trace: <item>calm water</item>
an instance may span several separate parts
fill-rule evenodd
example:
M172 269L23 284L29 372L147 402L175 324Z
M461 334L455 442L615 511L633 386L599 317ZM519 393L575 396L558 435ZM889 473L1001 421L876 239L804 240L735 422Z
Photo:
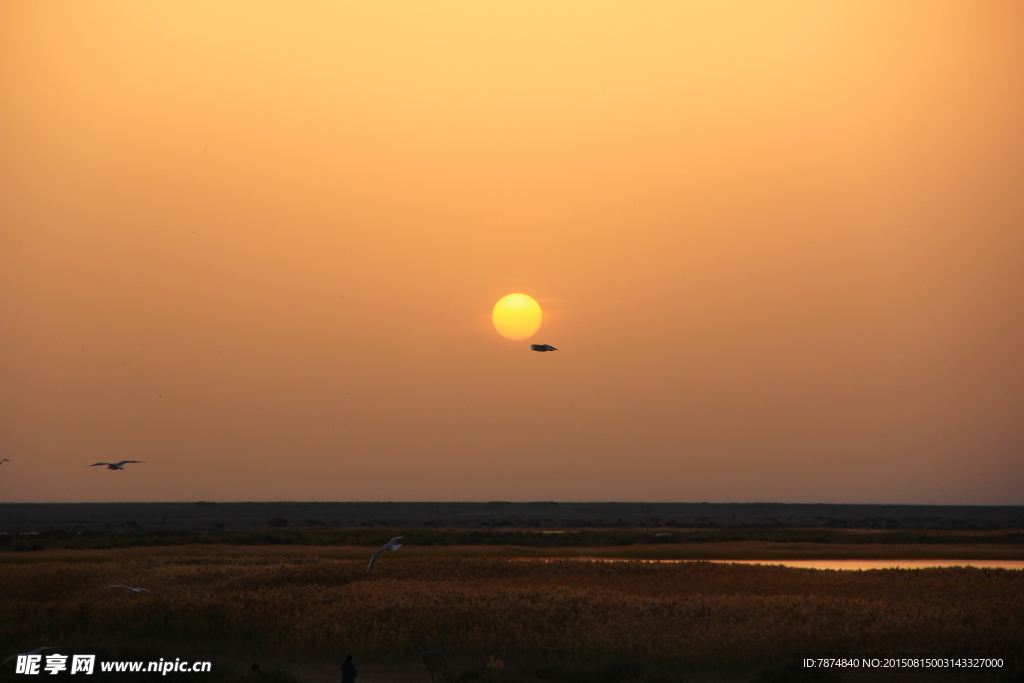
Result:
M941 560L919 559L897 560L872 560L868 559L848 560L780 560L772 559L750 560L690 560L676 559L654 560L637 560L614 558L580 558L565 558L585 561L612 562L627 562L632 561L678 563L682 562L705 561L720 563L750 564L824 570L868 570L891 569L918 569L952 567L995 568L1017 570L1024 570L1024 560Z
M788 567L827 570L847 570L902 569L916 569L946 567L963 567L996 568L1020 570L1024 569L1024 560L927 560L920 559L916 560L732 560L728 561L712 560L716 562L729 562L743 564L781 565Z

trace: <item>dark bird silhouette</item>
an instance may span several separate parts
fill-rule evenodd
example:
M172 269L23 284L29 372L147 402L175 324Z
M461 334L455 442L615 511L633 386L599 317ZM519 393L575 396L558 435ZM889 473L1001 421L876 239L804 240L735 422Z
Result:
M557 351L558 349L550 345L546 344L531 344L531 350L541 352L553 351Z
M131 463L141 463L144 461L124 460L117 463L113 463L99 462L89 466L106 466L110 470L124 470L124 465Z

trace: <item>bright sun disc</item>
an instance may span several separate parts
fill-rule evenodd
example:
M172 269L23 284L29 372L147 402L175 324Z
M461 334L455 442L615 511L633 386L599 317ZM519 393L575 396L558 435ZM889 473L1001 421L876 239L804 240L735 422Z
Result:
M540 306L532 297L519 293L513 293L502 298L495 305L492 312L492 320L495 327L500 334L509 340L524 340L535 334L541 325L542 313Z

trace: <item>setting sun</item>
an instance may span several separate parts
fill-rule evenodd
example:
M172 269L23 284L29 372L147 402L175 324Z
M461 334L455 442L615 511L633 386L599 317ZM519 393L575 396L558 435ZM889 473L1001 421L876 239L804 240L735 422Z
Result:
M540 327L542 320L542 312L538 303L530 296L519 293L513 293L502 298L495 305L492 312L492 318L494 326L501 335L510 340L524 340L535 334Z

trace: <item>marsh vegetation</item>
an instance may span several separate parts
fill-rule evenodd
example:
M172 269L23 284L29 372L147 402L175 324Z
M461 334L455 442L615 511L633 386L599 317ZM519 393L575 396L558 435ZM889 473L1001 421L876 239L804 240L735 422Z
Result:
M198 547L8 554L0 564L4 598L0 603L0 647L11 653L48 643L76 652L140 650L196 659L331 658L352 651L360 661L402 661L426 650L442 649L459 662L525 661L545 647L564 647L574 661L667 662L686 667L767 666L806 653L996 655L1019 662L1024 640L1024 572L962 568L837 572L707 563L585 562L561 559L514 561L499 557L394 555L366 574L366 559L330 558L328 549ZM125 597L103 587L126 582L153 590L155 594ZM481 676L511 681L513 666L505 674L481 670Z

